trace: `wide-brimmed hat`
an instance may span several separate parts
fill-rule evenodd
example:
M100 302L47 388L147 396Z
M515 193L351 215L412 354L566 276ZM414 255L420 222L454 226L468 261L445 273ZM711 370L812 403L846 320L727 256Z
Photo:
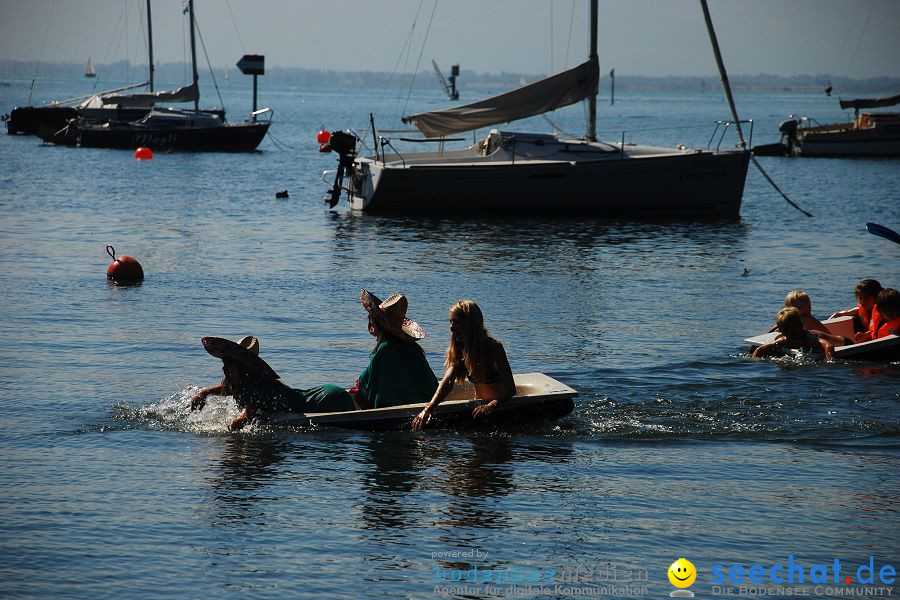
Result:
M261 358L242 344L239 344L227 339L209 336L201 338L202 344L209 354L223 360L234 360L253 373L275 379L280 379L279 375Z
M361 290L360 301L362 305L379 325L400 339L408 341L416 341L425 338L425 331L418 323L406 317L408 301L405 295L397 293L391 294L384 302L366 290Z

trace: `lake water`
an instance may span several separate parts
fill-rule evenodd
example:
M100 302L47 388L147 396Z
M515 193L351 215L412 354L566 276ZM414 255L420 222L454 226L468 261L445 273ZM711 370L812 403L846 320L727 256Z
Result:
M761 595L730 583L726 572L735 563L765 567L762 595L778 586L768 577L773 564L801 564L810 596L900 587L877 580L882 565L900 566L897 499L900 486L900 364L750 360L742 338L767 330L787 291L805 289L819 318L854 304L853 287L862 277L900 286L900 246L865 232L867 220L900 230L900 159L759 159L771 176L813 219L790 208L751 166L739 221L670 223L588 219L378 217L324 208L322 170L336 167L335 154L318 154L314 136L319 127L367 129L368 113L381 103L376 125L394 128L407 94L364 88L307 89L269 86L261 78L260 103L276 109L270 137L251 154L159 154L151 161L136 161L128 151L50 147L33 137L0 137L0 317L8 333L0 347L0 596L38 598L431 597L443 590L457 596L571 597L587 589L618 597L668 597L667 567L680 556L697 566L697 596ZM580 391L573 414L558 422L514 431L438 431L375 433L261 427L228 434L224 425L236 409L229 399L212 399L200 414L187 410L191 393L220 379L220 364L199 345L201 336L258 336L263 357L295 388L333 382L351 386L373 347L358 299L359 289L409 295L411 316L428 331L422 347L438 373L449 336L446 309L461 297L478 301L492 333L504 342L514 372L544 371ZM715 119L729 117L719 92L704 94L619 94L615 106L599 105L601 136L665 145L707 143ZM778 123L790 113L810 114L825 122L843 118L834 98L786 93L737 95L742 117L755 119L754 143L775 142ZM138 287L108 284L106 244L141 260L147 279ZM233 121L250 108L249 83L237 81L222 90ZM35 101L80 94L87 83L43 82ZM436 87L411 94L407 113L446 105ZM0 110L26 103L28 82L0 88ZM566 131L582 132L583 110L576 106L552 116ZM817 589L811 568L842 565L839 583ZM528 589L549 574L557 588ZM862 586L866 570L871 556L876 581ZM718 589L714 565L724 565L725 583ZM527 124L548 131L543 119Z

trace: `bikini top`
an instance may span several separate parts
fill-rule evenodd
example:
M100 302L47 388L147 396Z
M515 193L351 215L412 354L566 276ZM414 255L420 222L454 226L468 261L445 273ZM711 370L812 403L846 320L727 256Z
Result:
M484 371L484 381L478 381L469 373L467 373L467 377L470 382L474 384L495 384L500 382L500 374L494 366L489 364Z

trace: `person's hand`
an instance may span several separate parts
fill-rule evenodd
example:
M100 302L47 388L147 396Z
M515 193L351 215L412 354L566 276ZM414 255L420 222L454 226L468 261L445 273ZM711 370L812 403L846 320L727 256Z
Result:
M415 430L421 429L425 425L431 420L431 410L427 405L414 419L412 423L412 429Z
M248 416L246 408L239 416L232 420L228 426L229 431L237 431L241 429L245 426Z
M486 415L491 413L498 405L498 401L496 399L486 403L478 406L473 410L472 415L475 419L481 415Z
M190 405L190 410L201 410L204 408L207 395L206 390L202 390L191 398Z

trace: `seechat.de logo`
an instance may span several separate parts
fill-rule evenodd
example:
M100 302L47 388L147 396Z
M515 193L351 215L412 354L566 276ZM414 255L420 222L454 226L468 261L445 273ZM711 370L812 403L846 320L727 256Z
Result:
M746 567L741 564L734 564L729 567L720 564L712 565L712 583L721 584L727 581L733 584L751 583L756 584L766 584L770 582L777 585L802 583L829 584L891 584L895 582L896 570L891 564L883 564L880 568L876 566L874 556L870 556L867 564L854 565L842 570L843 566L836 557L831 564L816 564L806 568L803 564L794 561L794 555L789 555L787 562L767 566L756 564Z
M685 558L680 558L671 564L667 572L668 577L673 586L680 589L674 590L670 593L670 597L693 597L694 593L687 589L696 581L697 571L693 564Z

